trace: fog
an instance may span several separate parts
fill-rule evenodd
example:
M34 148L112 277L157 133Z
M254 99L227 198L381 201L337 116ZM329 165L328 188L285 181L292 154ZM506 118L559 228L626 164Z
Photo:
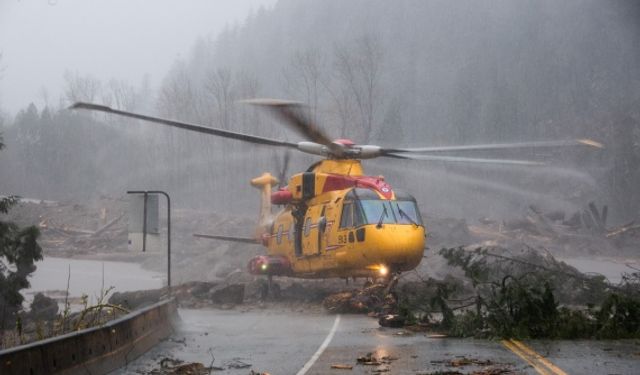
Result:
M235 104L237 100L254 97L274 97L298 100L309 104L308 115L332 136L394 147L592 138L606 145L602 151L578 149L490 153L477 153L472 156L532 159L546 162L546 167L470 166L419 161L375 160L364 162L368 174L384 174L392 186L413 192L426 214L471 218L519 216L530 204L546 209L579 210L591 201L609 205L614 223L636 219L640 208L640 124L640 6L634 2L568 1L477 2L419 1L196 1L190 2L150 1L59 1L53 3L5 1L0 6L0 48L4 70L0 85L0 107L5 113L0 123L7 148L0 153L0 193L49 199L86 200L103 194L118 196L128 189L162 189L170 192L179 206L205 208L221 212L248 213L257 209L258 197L247 181L266 170L276 173L284 151L204 136L98 114L72 113L63 109L76 100L86 100L231 130L296 141L301 139L257 109ZM295 152L288 174L302 171L317 158Z
M138 84L148 75L153 85L160 83L175 59L186 56L198 37L215 36L227 26L243 23L250 12L258 10L261 6L270 7L276 0L250 0L222 1L193 0L182 2L167 0L148 1L111 0L2 0L0 4L0 50L2 54L3 78L0 82L0 102L4 111L15 113L30 103L55 105L64 84L63 76L65 71L81 72L101 80L118 79Z

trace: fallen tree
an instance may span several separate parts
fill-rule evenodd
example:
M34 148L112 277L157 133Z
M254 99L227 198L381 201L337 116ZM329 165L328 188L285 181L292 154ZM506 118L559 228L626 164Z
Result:
M400 303L433 327L453 336L466 336L567 339L584 338L607 339L640 337L640 302L637 298L637 285L612 286L601 277L585 275L548 255L543 256L531 249L522 256L517 258L498 253L500 249L477 249L469 251L463 248L442 249L440 253L451 265L462 269L470 288L461 287L459 281L447 281L425 280L422 291L435 290L425 302L425 293L400 294ZM439 320L428 319L436 312L442 316Z

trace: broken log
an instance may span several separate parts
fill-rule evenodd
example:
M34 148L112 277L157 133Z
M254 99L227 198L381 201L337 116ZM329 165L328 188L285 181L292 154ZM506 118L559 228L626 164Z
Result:
M126 215L123 212L122 214L118 216L106 224L101 227L90 235L93 237L98 236L105 231L111 227Z
M632 231L639 229L640 229L640 224L638 224L634 225L635 221L632 221L632 222L610 231L607 233L606 237L609 238L615 237L627 232Z

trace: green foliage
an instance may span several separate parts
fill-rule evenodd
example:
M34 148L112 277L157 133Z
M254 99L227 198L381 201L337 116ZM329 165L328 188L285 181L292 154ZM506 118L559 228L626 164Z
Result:
M554 335L555 325L557 314L557 304L550 286L547 282L541 287L537 281L527 277L519 279L506 277L500 286L492 288L493 293L492 298L483 298L483 306L486 312L484 317L487 325L491 332L500 337L521 337L534 338L549 337Z
M15 196L9 196L0 199L0 214L4 214L8 213L9 209L13 206L19 201L19 197Z
M466 251L461 248L455 249L442 249L440 254L444 256L450 264L461 268L472 283L475 293L476 311L467 310L455 315L448 312L449 294L441 294L438 300L438 306L443 313L441 328L446 329L449 335L462 337L471 336L484 336L514 338L586 339L590 338L605 339L640 338L640 301L632 294L606 293L606 297L601 299L598 307L581 310L559 307L549 271L542 270L533 272L531 268L508 274L499 273L486 258L493 253L485 249ZM592 279L583 279L584 288L593 289ZM524 263L521 259L512 261Z
M4 327L14 322L16 313L20 310L23 300L20 290L30 287L27 277L36 269L34 262L42 259L42 250L37 241L39 230L35 226L20 228L12 222L0 220L0 327ZM14 196L0 198L0 213L5 214L17 203L18 198ZM0 137L0 146L2 142Z
M485 322L481 315L474 311L467 310L455 316L447 331L449 335L456 337L482 336L485 331L484 328Z
M600 308L595 314L598 329L596 333L597 337L603 339L626 338L636 338L640 337L640 301L633 298L616 294L611 294L603 303Z

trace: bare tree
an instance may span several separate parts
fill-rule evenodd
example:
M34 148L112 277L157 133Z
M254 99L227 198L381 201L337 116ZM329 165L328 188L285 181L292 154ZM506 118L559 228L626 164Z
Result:
M259 94L261 86L259 79L253 73L243 70L236 73L237 99L247 99L256 98L260 96ZM260 124L263 117L261 113L254 106L240 105L235 105L234 107L236 115L235 116L237 123L233 124L234 126L238 126L240 131L241 130L252 132L255 128L261 128Z
M82 76L77 72L72 72L68 70L64 73L65 86L64 97L68 105L69 104L79 101L84 101L93 102L97 98L101 91L101 82L97 79L91 76Z
M341 138L359 136L359 134L352 134L355 132L348 126L355 124L356 121L354 113L354 103L350 89L345 85L341 83L337 84L328 83L324 85L329 95L331 104L328 106L327 113L335 118L338 129L337 131Z
M313 123L317 123L318 117L318 108L320 99L321 89L326 86L323 82L325 81L325 71L323 68L325 64L324 58L321 52L318 48L310 47L302 51L296 51L292 57L289 69L283 71L285 90L291 95L295 97L300 97L309 107L309 117Z
M233 85L232 73L229 68L219 68L206 75L204 86L204 91L215 103L217 111L217 121L223 129L228 129L232 118L232 106L236 98L236 96Z
M111 79L107 84L103 96L108 97L112 105L119 109L126 110L134 110L137 104L137 95L135 87L121 80Z
M183 62L176 62L167 76L164 80L158 94L157 106L159 111L163 116L176 118L184 120L198 120L199 117L197 104L199 100L197 87L193 84L190 75Z
M336 74L338 79L352 96L358 115L358 123L364 141L369 141L374 130L377 112L380 108L381 94L380 80L382 71L383 50L378 36L368 34L356 40L352 45L335 46L335 60Z

